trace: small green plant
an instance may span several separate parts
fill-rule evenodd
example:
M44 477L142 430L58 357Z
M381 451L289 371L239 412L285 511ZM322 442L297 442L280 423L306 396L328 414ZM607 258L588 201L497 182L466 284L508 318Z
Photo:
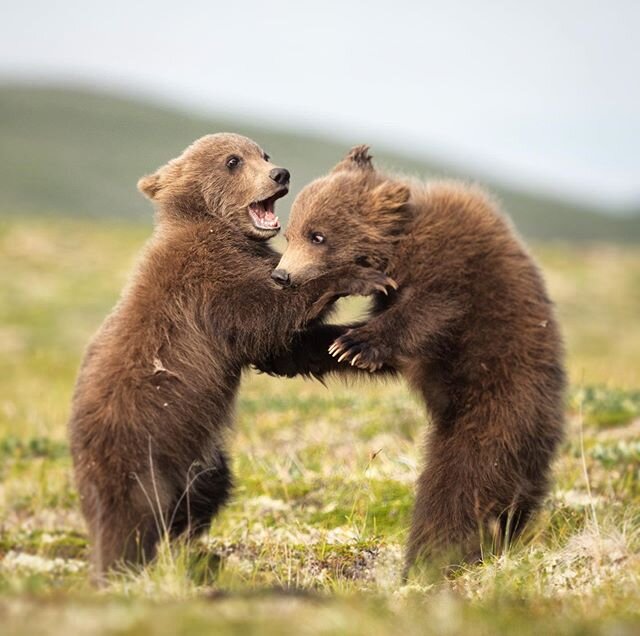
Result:
M585 424L601 427L607 427L623 425L640 416L640 390L623 390L599 385L580 388L572 392L570 403L573 410L577 411L580 405L585 419Z

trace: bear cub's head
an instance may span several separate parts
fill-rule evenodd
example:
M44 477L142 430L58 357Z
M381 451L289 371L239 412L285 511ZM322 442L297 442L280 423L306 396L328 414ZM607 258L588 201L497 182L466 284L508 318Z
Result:
M290 175L288 170L274 165L267 154L253 141L238 134L220 133L205 136L197 140L180 155L153 173L140 179L138 189L169 215L176 214L183 218L197 218L206 215L229 220L238 225L239 229L252 239L266 240L276 235L281 227L275 212L275 201L288 193Z
M306 186L295 199L285 234L288 245L272 277L280 284L296 286L352 263L384 270L392 256L395 245L404 234L412 214L409 203L410 189L406 182L385 176L374 168L367 146L356 146L348 154L330 173Z

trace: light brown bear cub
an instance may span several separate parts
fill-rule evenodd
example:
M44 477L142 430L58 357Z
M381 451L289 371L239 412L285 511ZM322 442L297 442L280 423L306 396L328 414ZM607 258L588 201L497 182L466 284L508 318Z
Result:
M309 184L295 200L286 234L288 244L274 277L294 288L333 268L357 263L383 270L400 285L389 297L377 295L370 320L341 334L338 327L324 325L300 337L290 359L299 372L321 375L349 364L367 370L396 369L423 398L433 422L428 432L426 464L419 481L407 553L408 567L419 557L455 552L458 558L475 559L480 555L483 539L498 543L518 534L548 492L550 465L563 434L563 349L556 319L538 268L508 222L480 189L453 182L416 183L377 172L365 147L356 147L330 174ZM282 373L283 360L271 361L271 371Z
M260 147L249 139L231 133L203 137L154 174L140 180L139 189L157 205L156 229L134 274L120 300L89 345L77 380L70 422L71 449L82 508L88 524L97 575L121 560L134 564L153 558L160 536L194 535L207 529L214 514L227 499L232 482L224 444L243 368L286 346L293 332L320 314L335 297L352 293L367 295L393 283L382 274L353 264L321 275L293 292L280 289L270 277L280 257L266 242L280 229L273 202L288 192L289 171L274 166Z

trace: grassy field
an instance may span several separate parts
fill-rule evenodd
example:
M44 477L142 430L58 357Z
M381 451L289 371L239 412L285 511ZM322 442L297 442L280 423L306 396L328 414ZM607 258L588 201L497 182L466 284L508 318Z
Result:
M106 590L94 591L88 581L86 537L73 484L65 431L70 395L83 347L114 301L147 231L115 222L31 220L0 220L0 634L254 634L494 634L507 631L522 634L638 634L640 620L640 247L539 245L534 250L542 262L566 332L572 386L567 405L569 433L556 466L555 488L529 534L505 553L447 579L417 578L402 587L399 574L415 479L419 468L423 409L401 384L365 384L349 388L246 374L238 405L233 451L237 486L232 502L213 524L210 535L200 544L167 550L142 574L116 577Z

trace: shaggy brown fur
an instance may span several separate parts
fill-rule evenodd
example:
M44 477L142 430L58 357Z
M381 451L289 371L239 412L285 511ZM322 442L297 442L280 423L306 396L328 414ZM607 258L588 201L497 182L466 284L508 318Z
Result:
M77 381L70 423L71 447L82 507L89 528L98 575L121 560L134 563L152 559L159 536L194 535L208 528L210 520L229 495L231 476L225 450L225 434L229 426L242 368L287 345L293 331L320 314L336 296L352 293L366 295L393 283L382 274L357 266L338 267L295 290L282 290L270 278L279 257L265 242L279 230L273 211L273 201L287 192L289 172L273 166L257 144L239 135L221 134L201 138L178 158L139 182L139 188L157 205L157 225L136 272L117 305L89 345Z
M417 557L456 552L458 558L478 558L484 538L499 543L517 534L548 492L550 465L563 432L563 348L556 319L539 270L510 225L482 190L455 182L416 183L382 174L374 169L366 147L357 147L327 176L308 185L295 200L287 232L288 246L279 264L279 278L296 286L332 267L366 263L386 272L399 283L399 290L387 297L378 294L370 320L339 335L339 327L323 326L302 336L288 361L272 361L271 371L290 374L293 368L319 375L350 364L368 370L396 368L423 398L434 423L428 431L426 465L419 481L406 562L411 566ZM323 353L328 345L334 359Z

